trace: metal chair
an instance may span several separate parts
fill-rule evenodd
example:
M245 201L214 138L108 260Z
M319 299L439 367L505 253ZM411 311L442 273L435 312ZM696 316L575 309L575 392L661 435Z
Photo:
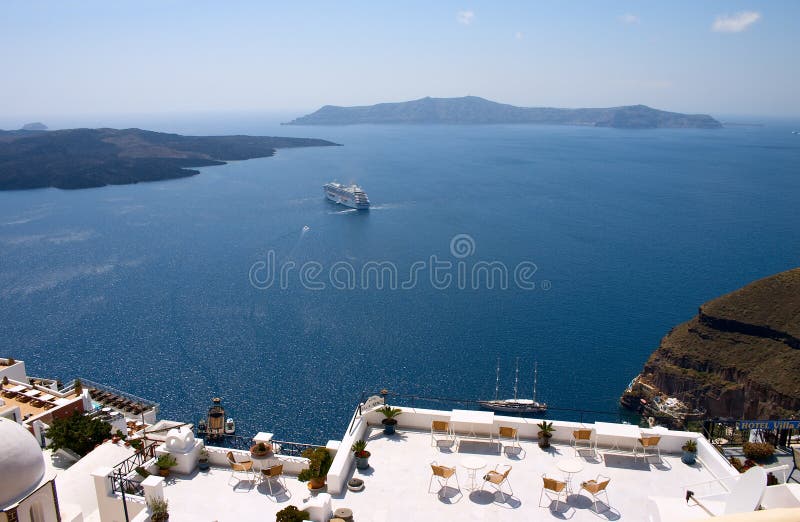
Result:
M431 493L431 484L435 478L439 483L440 487L438 491L438 495L441 496L443 491L448 487L450 479L454 477L458 491L460 491L460 486L456 472L456 468L452 468L440 465L438 465L435 461L430 464L432 470L432 474L429 483L428 492Z
M592 429L579 429L573 431L572 445L577 457L582 446L596 453L596 442L592 441Z
M597 511L597 503L601 494L605 494L605 503L609 510L610 508L610 503L608 499L607 487L610 481L609 477L601 475L598 475L596 479L586 481L581 483L581 490L586 490L593 498L593 503L596 513Z
M546 474L542 476L543 480L543 486L541 494L540 493L539 507L543 507L541 503L543 496L547 495L547 497L551 503L554 499L556 502L556 511L559 507L559 502L563 502L566 503L567 497L567 486L566 482L557 480L549 477ZM555 493L555 499L553 496Z
M235 480L237 474L244 474L246 478L244 479L238 478L237 484L242 480L246 480L250 481L254 480L253 464L252 460L248 460L237 462L232 452L227 452L227 457L231 470L231 476L228 481L229 483L233 477Z
M498 442L502 444L503 440L511 442L507 446L516 448L522 450L519 439L518 432L518 428L500 426L498 430Z
M434 420L431 424L431 446L438 446L440 440L444 440L448 441L452 444L455 440L455 435L449 422L445 421L440 421Z
M266 481L271 495L274 496L272 485L273 480L277 482L282 487L284 491L288 491L285 483L283 479L283 464L278 464L262 470L261 475L262 481Z
M503 484L507 484L509 489L509 496L513 497L513 490L508 479L508 476L513 466L508 465L506 470L502 474L499 470L500 464L495 469L490 471L483 477L484 481L483 485L481 487L482 490L487 483L496 489L501 495L502 501L505 502L506 498L505 499L506 494L502 490Z
M635 460L638 456L639 451L641 451L641 455L645 461L647 461L647 457L651 455L657 454L660 462L661 458L659 446L661 436L650 436L648 437L642 437L638 439L638 445L634 449L634 454ZM647 453L648 448L653 448L656 453Z

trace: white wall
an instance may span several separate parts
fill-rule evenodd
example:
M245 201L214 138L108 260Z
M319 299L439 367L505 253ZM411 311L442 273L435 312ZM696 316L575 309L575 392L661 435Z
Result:
M354 464L354 457L353 453L350 449L353 443L360 439L364 439L368 425L367 419L364 416L356 420L351 430L346 433L339 445L339 449L334 458L330 469L327 476L327 482L328 492L334 495L337 495L346 489L346 484L352 472Z
M124 522L125 516L121 495L113 493L110 481L108 477L113 473L113 468L108 467L104 467L96 470L92 473L100 518L101 522ZM130 495L126 495L126 504L129 518L132 518L146 508L146 504L143 498Z
M688 439L695 439L698 443L698 457L709 470L717 477L737 476L739 474L716 449L704 438L696 432L679 431L660 429L641 429L644 435L657 435L661 437L659 448L662 453L680 454L683 446ZM399 429L430 430L432 420L449 420L450 411L402 407L403 413L397 417ZM493 427L495 435L499 426L517 427L520 439L537 440L538 425L542 419L514 417L495 415ZM594 429L594 424L552 420L555 430L551 442L567 444L571 442L573 430L580 428ZM383 415L374 410L367 413L362 417L369 425L380 426ZM609 438L604 437L601 442L601 447L617 443L623 448L631 446L630 440ZM345 447L346 442L344 439L341 446ZM364 437L362 431L358 438ZM459 432L459 426L454 427Z
M229 467L227 456L227 452L231 451L236 455L238 459L244 460L250 457L249 451L241 450L233 450L226 448L211 446L206 446L209 456L209 463L214 466ZM307 468L309 464L309 460L305 458L282 455L275 455L275 460L284 466L284 473L290 475L298 475L302 470Z
M4 377L8 377L9 380L17 381L21 384L27 384L27 379L26 368L24 362L17 360L12 366L0 366L0 381ZM3 359L3 361L7 363L9 359Z
M18 522L31 522L30 514L32 507L40 513L46 522L57 522L57 517L56 502L53 493L51 481L47 481L33 493L18 504L17 509Z

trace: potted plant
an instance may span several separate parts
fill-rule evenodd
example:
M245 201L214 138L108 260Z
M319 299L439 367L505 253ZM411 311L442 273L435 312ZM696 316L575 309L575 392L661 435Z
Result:
M323 447L316 447L304 450L301 455L309 460L309 467L301 471L298 476L298 480L305 482L309 482L309 489L320 489L324 487L327 474L332 464L332 459L327 449Z
M371 454L369 451L366 451L367 441L361 439L354 442L351 447L351 451L354 453L356 468L359 469L365 469L369 468L368 460Z
M118 429L114 435L112 437L112 442L115 444L119 442L121 440L125 439L125 437L121 430Z
M147 504L150 511L150 518L152 522L165 522L169 520L168 505L168 501L161 497L153 497L147 500Z
M545 449L550 447L550 438L552 437L555 430L552 422L543 421L536 426L541 430L538 433L538 444L540 448Z
M388 405L386 405L376 411L384 415L384 419L381 421L384 427L384 434L391 435L395 433L395 427L398 421L397 421L396 417L403 413L400 408L393 408Z
M276 517L276 522L300 522L308 520L309 513L307 511L303 511L299 510L296 506L291 505L277 512Z
M208 471L210 467L209 460L208 461L209 454L207 450L204 448L200 451L198 463L198 467L200 471Z
M681 459L682 462L688 465L692 465L696 463L697 445L697 441L694 439L688 439L682 447L682 451L683 451Z
M159 469L159 475L163 477L168 477L170 473L170 468L177 465L177 461L175 457L167 453L159 456L156 460L156 464Z
M250 452L252 457L259 458L267 456L271 451L271 445L263 442L260 442L250 447Z

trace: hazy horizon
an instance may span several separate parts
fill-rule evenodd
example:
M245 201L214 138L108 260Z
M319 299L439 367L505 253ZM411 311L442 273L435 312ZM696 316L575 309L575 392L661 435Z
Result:
M82 2L77 4L12 2L0 6L0 41L7 51L0 59L5 78L0 109L3 121L31 121L65 117L139 114L269 112L300 116L326 105L367 105L432 97L478 96L498 102L531 107L604 107L641 104L673 112L766 117L800 117L800 64L792 54L800 45L796 24L800 17L800 4L788 1L765 3L736 1L716 5L683 1L657 5L623 2L607 5L585 2L553 5L513 2L499 6L477 2L408 3L400 7L358 3L293 5L247 2L224 5L189 1L124 3Z

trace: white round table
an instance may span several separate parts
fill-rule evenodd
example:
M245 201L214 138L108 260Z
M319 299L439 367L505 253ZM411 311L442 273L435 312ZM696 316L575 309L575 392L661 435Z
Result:
M271 467L274 456L271 452L268 454L263 456L257 457L251 455L251 459L253 463L253 470L256 472L260 472L270 467Z
M572 492L572 476L577 473L581 472L584 468L584 464L582 460L575 458L570 458L568 459L560 459L556 464L559 470L567 474L566 481L567 485L566 487L568 492Z
M475 490L476 475L478 470L483 468L486 466L486 462L482 459L478 457L472 456L464 458L461 462L461 466L466 469L468 473L468 477L470 481L470 485L469 490Z

